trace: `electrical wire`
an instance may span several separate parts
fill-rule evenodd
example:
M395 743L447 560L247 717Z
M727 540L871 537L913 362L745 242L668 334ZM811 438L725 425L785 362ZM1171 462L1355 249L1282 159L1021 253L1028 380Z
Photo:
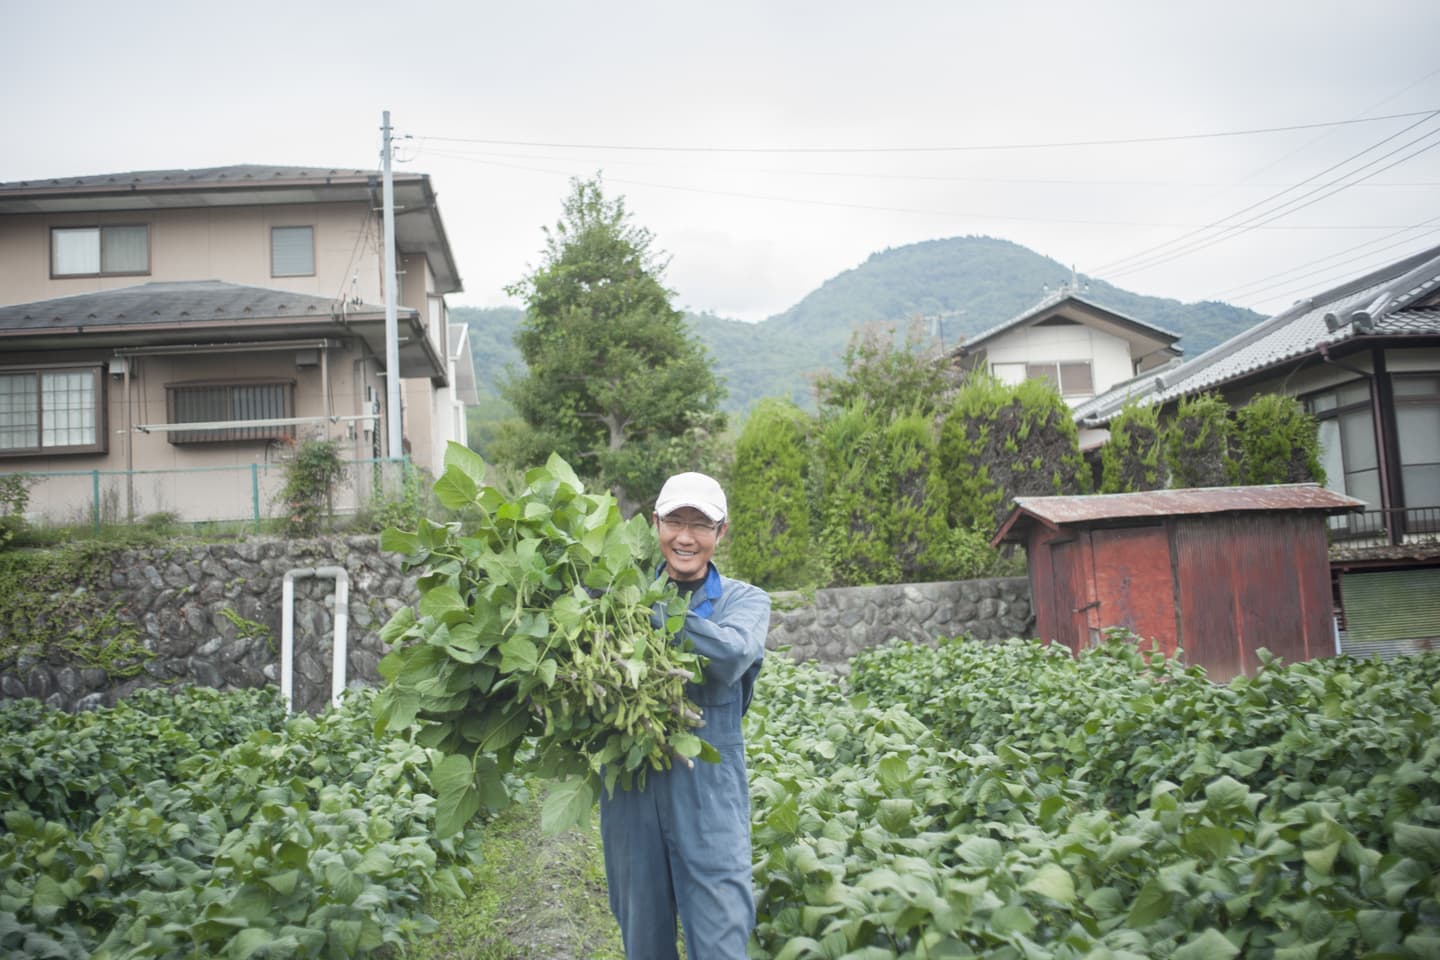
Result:
M1285 189L1186 234L1138 252L1101 265L1088 272L1094 275L1104 275L1108 278L1122 276L1166 262L1181 254L1192 252L1243 232L1237 230L1274 211L1266 211L1240 223L1226 226L1227 222L1266 205L1316 180L1342 168L1396 138L1440 115L1440 111L1436 111L1365 148ZM1191 240L1211 230L1223 230L1222 236ZM1315 189L1324 189L1359 171L1353 171ZM1281 205L1285 207L1313 194L1313 190ZM1432 135L1433 131L1397 149L1403 149ZM1363 170L1379 160L1375 160L1358 169ZM1166 249L1181 246L1179 251Z
M877 154L968 152L1074 148L1079 147L1120 146L1249 136L1353 125L1432 115L1440 111L1434 109L1374 117L1206 133L1074 141L936 146L871 147L745 147L573 143L450 137L416 134L417 140L535 148L681 153L752 154Z
M900 213L989 221L1087 226L1188 229L1192 224L1163 223L1094 219L1071 219L1052 217L1027 217L1012 215L991 215L945 209L905 207L792 197L673 184L606 176L606 182L625 185L722 197L831 208L861 210L873 212ZM464 154L448 154L442 151L432 151L432 155L489 166L557 176L573 176L574 172L478 159ZM1309 224L1273 228L1279 230L1319 231L1397 229L1397 225L1362 225Z

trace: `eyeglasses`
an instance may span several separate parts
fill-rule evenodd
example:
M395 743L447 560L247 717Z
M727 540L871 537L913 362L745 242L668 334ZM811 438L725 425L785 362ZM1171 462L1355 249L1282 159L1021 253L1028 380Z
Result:
M676 534L688 530L692 536L700 537L716 535L724 521L689 520L673 517L661 517L659 521L661 526L669 533Z

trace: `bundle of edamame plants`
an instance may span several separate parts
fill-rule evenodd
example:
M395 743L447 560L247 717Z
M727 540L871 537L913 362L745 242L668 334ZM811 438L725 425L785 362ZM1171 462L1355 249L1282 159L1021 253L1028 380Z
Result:
M379 664L386 683L375 705L377 731L418 725L417 741L433 750L432 783L438 798L437 831L448 836L482 810L501 810L511 801L517 772L550 781L541 821L551 831L586 819L600 789L627 789L643 782L646 771L718 756L694 731L703 721L699 709L686 697L686 683L699 676L702 659L676 640L685 608L669 581L656 577L657 542L642 516L624 520L612 495L588 493L570 466L557 456L526 474L524 490L512 497L485 482L485 464L474 452L452 442L434 489L437 502L467 519L442 523L422 519L415 531L386 530L381 547L404 554L405 569L418 572L419 605L398 610L380 634L394 648ZM655 626L655 610L664 612L664 625Z

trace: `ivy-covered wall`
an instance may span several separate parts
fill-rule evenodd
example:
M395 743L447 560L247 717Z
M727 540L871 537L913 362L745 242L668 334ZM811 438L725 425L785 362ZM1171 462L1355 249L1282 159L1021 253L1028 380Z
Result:
M283 578L288 570L334 565L344 567L350 576L347 676L350 683L378 683L377 664L387 650L378 633L395 609L416 602L415 578L402 574L398 555L382 553L374 536L304 540L256 539L237 542L125 549L88 554L89 574L61 565L16 608L15 597L0 598L0 699L32 697L69 711L112 704L137 688L190 683L222 689L243 689L279 683ZM1026 578L819 590L814 596L776 593L769 646L789 648L789 656L841 668L853 653L892 638L921 642L962 633L986 640L1026 634L1032 623ZM335 582L331 579L307 578L295 580L295 702L297 709L321 710L330 698Z

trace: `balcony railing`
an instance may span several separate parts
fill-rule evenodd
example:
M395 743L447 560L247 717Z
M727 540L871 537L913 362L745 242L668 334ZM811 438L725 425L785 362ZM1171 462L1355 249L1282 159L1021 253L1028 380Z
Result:
M1417 507L1400 509L1370 510L1332 517L1328 522L1332 540L1337 546L1355 547L1440 542L1440 507Z

